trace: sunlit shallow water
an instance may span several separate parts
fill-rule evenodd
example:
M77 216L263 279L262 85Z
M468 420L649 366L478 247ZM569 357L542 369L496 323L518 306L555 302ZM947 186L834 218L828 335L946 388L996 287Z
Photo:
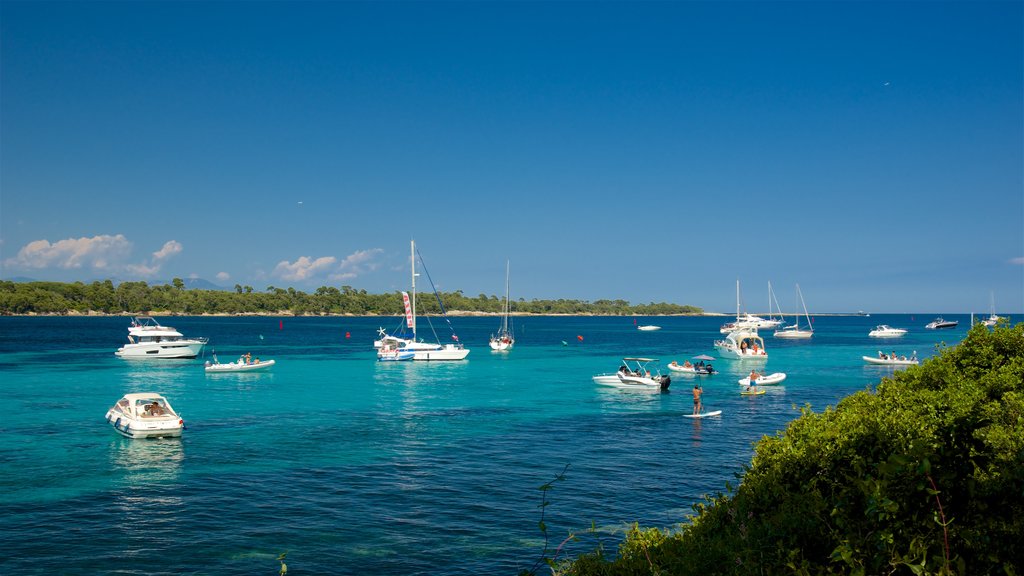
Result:
M278 553L286 552L290 571L307 573L442 574L510 573L531 566L541 553L540 487L569 465L565 478L551 490L545 520L554 544L595 524L607 549L613 549L628 523L669 528L682 521L704 494L720 491L750 459L753 441L782 429L807 403L817 411L892 374L892 369L864 364L860 357L882 350L928 357L940 342L955 344L966 334L967 316L955 330L926 331L927 316L817 317L811 342L787 342L765 335L770 357L764 369L788 373L787 381L760 397L740 396L738 381L751 365L725 359L714 362L720 374L702 380L708 410L724 410L721 417L695 421L681 417L692 410L692 379L675 376L668 394L624 391L594 385L591 375L616 370L620 357L638 355L680 361L698 354L711 354L723 319L670 317L641 320L664 327L658 332L638 332L631 318L529 317L515 320L517 343L510 353L491 352L485 341L498 326L496 318L453 318L461 340L473 349L468 361L452 363L378 363L370 346L379 325L391 328L394 318L161 318L187 335L207 336L223 362L246 352L278 363L267 373L205 375L202 361L125 361L112 354L126 337L127 318L0 318L0 518L0 537L8 573L229 574L276 573ZM166 395L188 426L181 440L130 440L116 435L102 416L123 393L152 390ZM906 337L882 340L867 337L868 330L881 323L910 329ZM569 553L590 549L597 543L592 537L569 547Z

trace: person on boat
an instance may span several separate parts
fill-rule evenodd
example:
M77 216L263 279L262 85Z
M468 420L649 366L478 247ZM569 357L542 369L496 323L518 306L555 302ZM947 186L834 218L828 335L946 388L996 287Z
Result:
M678 365L677 361L673 360L670 364L670 366L678 366Z
M706 373L709 374L713 374L714 370L712 364L709 363L703 366L703 367ZM703 365L703 360L702 363Z
M697 368L703 369L705 366L704 361L702 360L698 363Z
M757 355L759 349L757 344L755 342L752 346L752 353L755 355Z
M158 416L163 414L163 410L159 404L155 400L147 407L149 412L151 416Z
M685 360L683 366L686 368L690 368L694 366L687 360Z
M890 360L897 360L897 356L894 349L889 357Z
M246 364L250 364L252 363L251 360L252 360L251 353L247 352L245 355L245 362Z
M886 355L880 350L878 352L878 358L883 360L887 359Z
M702 390L699 383L694 385L693 391L694 403L693 414L695 415L699 414L702 410L702 402L701 398L702 394Z
M747 344L745 340L741 342L740 347L741 353L746 353L747 348Z

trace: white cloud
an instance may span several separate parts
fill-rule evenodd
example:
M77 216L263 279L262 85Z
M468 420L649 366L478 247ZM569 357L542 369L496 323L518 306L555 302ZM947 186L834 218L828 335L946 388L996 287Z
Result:
M5 264L14 268L40 269L50 268L73 269L89 268L96 272L115 274L134 274L139 276L148 277L158 273L165 260L181 252L183 248L179 242L172 240L165 243L159 251L153 253L153 260L136 263L127 262L134 246L123 234L115 235L99 235L92 237L70 238L51 243L45 239L30 242L20 249L16 257L6 260Z
M183 248L181 244L173 239L164 244L162 248L158 251L153 253L153 257L154 261L162 261L181 252Z
M216 279L219 281L226 281L231 279L230 274L226 273L228 272L218 272L216 275Z
M372 249L357 251L344 258L340 264L336 273L332 274L329 278L335 281L341 281L353 279L367 272L375 270L381 266L373 259L384 251L380 248L372 248Z
M321 257L313 260L306 256L302 256L292 264L287 261L279 262L272 273L273 276L289 281L293 281L300 282L312 279L326 273L338 261L333 257Z
M31 242L20 249L17 256L6 261L8 266L38 269L54 267L66 269L78 269L86 267L101 271L116 271L130 255L132 244L122 234L113 236L101 235L90 238L72 238L61 240L51 244L48 240L44 239Z
M1013 258L1009 261L1011 264L1018 265L1024 265L1024 256L1020 257Z

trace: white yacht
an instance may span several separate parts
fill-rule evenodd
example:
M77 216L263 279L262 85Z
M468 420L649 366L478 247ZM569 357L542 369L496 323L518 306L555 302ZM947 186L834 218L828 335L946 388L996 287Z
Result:
M784 321L771 317L766 319L759 316L748 313L741 313L740 292L739 280L737 280L736 287L736 320L725 324L720 329L720 333L726 334L740 330L755 330L765 328L774 328L782 324ZM769 282L769 315L771 316L771 303L774 296Z
M115 352L117 356L125 358L156 358L179 359L196 358L200 353L207 342L207 338L185 338L182 333L171 327L160 325L154 318L147 316L134 317L128 331L128 343L124 345Z
M452 338L457 343L451 344L429 343L417 339L416 294L416 263L417 254L414 241L411 241L411 267L412 271L411 294L402 292L406 318L405 327L411 330L411 334L388 334L381 329L382 339L373 343L378 350L378 360L406 360L411 352L411 360L423 361L464 360L471 351L464 347L452 330ZM441 310L444 315L443 304Z
M796 291L807 322L807 329L801 329L799 322L799 315L795 316L794 324L783 328L774 332L774 337L788 339L810 339L813 335L813 327L808 313L798 284L796 284Z
M994 292L992 292L990 300L990 315L987 319L983 320L983 324L988 327L994 327L998 322L1001 318L995 313Z
M924 327L927 329L949 329L954 328L958 326L958 321L948 321L938 316L935 320L929 323Z
M878 325L875 329L869 332L868 336L871 337L887 338L904 336L908 332L906 329L894 328L887 325Z
M763 340L758 334L756 330L741 330L728 334L724 340L715 341L715 345L721 357L746 360L767 360L768 355L765 349Z
M176 437L181 436L184 425L183 421L163 396L153 392L125 394L106 414L106 421L120 434L129 438Z

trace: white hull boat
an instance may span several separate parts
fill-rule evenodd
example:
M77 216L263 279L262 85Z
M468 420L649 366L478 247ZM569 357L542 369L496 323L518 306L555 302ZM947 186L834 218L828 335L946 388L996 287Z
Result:
M489 341L490 348L495 351L506 351L511 349L514 345L514 337L513 330L510 329L510 311L509 288L509 261L506 262L506 291L502 315L502 322L496 335L492 335Z
M656 369L653 375L647 367L648 363L657 362L657 359L643 358L624 358L622 365L616 373L592 376L594 382L601 385L627 389L636 389L653 391L668 390L671 380L669 376L660 374Z
M636 328L640 331L656 331L661 329L661 327L660 326L652 325L643 325Z
M873 364L882 365L899 366L918 365L919 361L916 357L906 358L907 357L893 358L887 357L883 358L868 356L862 356L864 361Z
M764 346L763 339L758 335L756 331L737 331L727 335L725 339L717 341L714 344L720 355L725 358L747 360L767 360L768 356Z
M207 338L184 338L180 332L171 327L163 326L151 317L142 316L134 318L128 330L128 343L119 348L115 353L118 357L129 358L189 359L198 357L207 342Z
M407 337L396 335L387 335L383 329L379 330L383 338L374 342L374 347L378 349L377 358L382 361L408 360L419 361L450 361L464 360L471 351L460 343L456 344L428 343L416 340L417 330L416 301L416 278L415 265L417 254L414 241L411 241L411 293L402 292L403 301L405 310L405 327L411 330L411 335ZM442 314L447 318L443 305L440 305ZM453 330L452 336L453 340L459 341ZM411 353L411 358L407 357Z
M887 325L879 325L873 330L869 332L868 336L878 338L887 338L900 337L904 336L907 332L905 329L893 328Z
M808 339L813 337L813 332L812 323L808 313L798 283L796 289L799 300L804 312L804 315L807 321L807 329L800 329L799 316L796 316L793 326L787 326L780 330L774 332L773 337L787 339Z
M741 385L748 386L752 385L757 386L775 385L785 380L787 376L785 373L778 372L770 374L757 376L752 384L749 376L737 381Z
M253 362L247 363L240 358L237 362L229 363L206 363L205 368L205 373L229 373L256 372L269 370L275 364L275 360L257 360Z
M703 366L697 365L687 362L683 364L674 361L668 364L668 370L686 375L703 376L715 374L716 372L710 364Z
M180 437L185 426L183 421L163 396L155 393L134 393L124 395L106 414L106 420L120 435L130 438Z

